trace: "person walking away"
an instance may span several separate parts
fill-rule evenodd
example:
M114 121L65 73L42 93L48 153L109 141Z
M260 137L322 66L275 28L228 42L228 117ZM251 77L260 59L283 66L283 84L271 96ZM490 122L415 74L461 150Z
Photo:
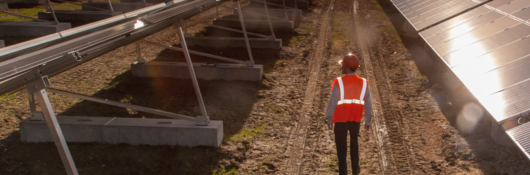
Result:
M346 159L347 149L347 136L349 131L350 137L350 155L352 171L353 174L360 174L358 137L360 128L360 123L364 110L366 119L364 126L364 130L366 131L370 130L372 113L371 105L370 92L368 86L368 80L358 76L354 73L360 66L358 57L351 53L342 58L344 59L338 62L342 65L341 70L344 75L333 80L331 96L326 110L327 122L329 129L334 130L335 140L338 158L339 170L339 175L347 175L347 163Z

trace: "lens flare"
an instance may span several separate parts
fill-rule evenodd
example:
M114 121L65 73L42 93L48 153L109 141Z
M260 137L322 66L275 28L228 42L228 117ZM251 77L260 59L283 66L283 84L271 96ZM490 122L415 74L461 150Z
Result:
M456 124L458 130L464 134L468 134L474 131L475 128L478 123L483 116L484 112L482 108L478 105L475 103L469 103L465 104L461 112L458 114Z

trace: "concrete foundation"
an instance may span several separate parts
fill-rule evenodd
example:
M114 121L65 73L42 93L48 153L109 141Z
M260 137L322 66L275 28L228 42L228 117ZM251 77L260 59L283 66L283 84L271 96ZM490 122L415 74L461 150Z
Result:
M114 11L119 11L123 13L124 13L128 12L147 7L153 5L152 3L119 3L113 2L112 5ZM82 6L82 10L85 11L97 11L97 9L91 8L89 7L95 7L97 8L110 10L110 7L108 3L106 2L93 2L91 3L83 3Z
M152 119L130 118L102 117L57 116L57 118L66 141L69 142L96 142L116 144L123 143L134 145L165 145L198 146L206 146L219 147L223 138L223 121L211 121L209 126L198 126L193 122L183 120L169 119ZM53 142L52 138L45 121L34 121L27 119L20 123L20 133L22 142Z
M85 11L63 10L55 10L55 13L59 21L68 21L66 22L83 21L88 22L93 21L97 21L119 15L123 13L118 11L113 12L105 11ZM54 19L51 13L49 12L39 12L38 14L38 18L40 19L53 21Z
M273 17L281 18L285 18L285 11L287 11L287 16L290 21L294 21L294 27L298 27L300 25L302 16L302 10L286 9L288 10L280 9L269 9L269 15ZM247 7L242 11L245 19L252 19L267 20L267 18L265 17L256 15L255 13L259 13L265 15L266 13L264 9L265 8L251 8ZM234 9L234 14L237 14L238 12L239 11ZM233 17L237 17L239 16L235 16ZM247 12L250 11L252 12Z
M44 4L48 1L46 0L26 0L24 1L19 1L8 3L11 4Z
M10 36L14 37L31 36L29 37L38 36L42 36L54 33L72 28L70 23L59 23L59 25L55 25L54 22L0 22L0 33L0 37L5 37Z
M8 9L8 4L6 3L0 3L0 9Z
M188 46L201 46L205 47L224 48L246 48L245 38L227 37L186 37L186 42ZM249 43L251 48L268 49L281 49L282 43L282 39L276 39L272 40L268 38L249 38Z
M262 77L263 71L263 65L256 65L253 67L246 67L246 65L232 64L223 64L216 67L205 66L201 66L203 63L193 63L194 67L195 73L198 79L213 80L224 80L231 81L235 80L252 81L260 81ZM134 76L141 77L164 77L184 79L189 79L190 77L188 68L185 62L148 62L146 63L137 63L131 64L131 72Z
M169 0L145 0L146 3L150 3L155 4L169 2ZM125 3L142 3L145 1L141 0L120 0L120 2Z
M298 0L296 1L298 9L308 9L309 7L309 3L308 1ZM290 7L295 7L294 1L291 0L289 1L286 0L285 2L285 6ZM280 0L267 0L268 3L272 3L280 5L283 5L283 2ZM252 1L251 4L251 6L256 7L259 5L263 6L263 4L259 2L256 2ZM277 8L282 8L280 7L274 6L270 6L270 7Z
M267 20L249 20L245 19L245 26L247 30L269 30L269 24ZM239 20L237 19L217 19L213 21L213 24L216 25L233 28L241 28L241 24ZM282 21L272 20L271 22L274 29L275 30L293 30L294 28L294 22L290 21Z
M5 47L5 43L4 40L0 40L0 48L1 48Z
M515 146L515 145L512 140L508 135L506 132L506 131L502 125L498 124L496 120L494 119L492 119L491 130L491 135L492 139L497 143L495 144L506 146Z

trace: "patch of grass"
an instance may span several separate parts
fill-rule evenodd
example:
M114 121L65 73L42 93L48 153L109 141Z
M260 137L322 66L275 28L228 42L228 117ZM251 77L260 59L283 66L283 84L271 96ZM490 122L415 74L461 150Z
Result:
M427 77L426 76L423 76L415 78L418 80L416 81L424 82L422 81L427 81Z
M224 167L225 166L221 166L221 170L219 170L215 172L212 173L212 175L237 175L238 173L236 168L234 167L231 169L227 171Z
M362 159L359 161L361 165L367 165L370 163L366 160L362 160Z
M328 171L333 171L333 170L335 167L335 162L334 161L330 161L326 163L326 167L330 170Z
M369 1L372 3L379 3L375 0L371 0L373 1Z
M252 138L258 137L261 133L266 127L266 126L260 123L259 123L257 127L256 128L248 129L250 128L245 128L239 133L229 138L229 140L232 140L237 142L241 142L246 141Z
M206 29L208 28L203 28L195 35L200 36L205 36L208 30Z
M385 13L382 13L378 15L377 18L379 19L383 19L387 17Z
M9 102L16 98L17 94L18 93L8 94L7 93L5 94L0 96L0 103L6 102L10 103Z
M289 41L289 45L296 45L298 42L297 38L295 37L291 38Z
M373 8L377 10L382 9L382 8L379 4L375 6L375 7Z
M45 5L40 5L42 6L38 6L31 8L26 8L18 10L12 9L7 10L7 12L16 14L33 18L38 18L38 13L46 11ZM67 3L54 3L52 2L53 9L56 10L82 10L81 6ZM8 15L4 14L0 14L0 21L31 21L33 20L29 19Z
M273 67L274 67L280 64L280 61L278 60L274 61L268 61L263 63L263 73L266 74L270 74L272 71Z
M401 38L400 38L399 34L395 33L397 34L392 34L391 36L394 40L398 42L402 42Z

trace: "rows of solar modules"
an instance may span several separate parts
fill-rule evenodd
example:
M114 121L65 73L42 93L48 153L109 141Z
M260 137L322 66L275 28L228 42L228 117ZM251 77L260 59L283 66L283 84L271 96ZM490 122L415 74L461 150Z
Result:
M425 41L447 65L494 118L497 122L502 123L509 119L527 115L530 110L530 37L530 0L495 0L491 1L479 0L455 0L451 1L439 0L392 0L393 4L417 31ZM530 132L530 122L512 128L506 131L529 158L530 146L529 136Z

